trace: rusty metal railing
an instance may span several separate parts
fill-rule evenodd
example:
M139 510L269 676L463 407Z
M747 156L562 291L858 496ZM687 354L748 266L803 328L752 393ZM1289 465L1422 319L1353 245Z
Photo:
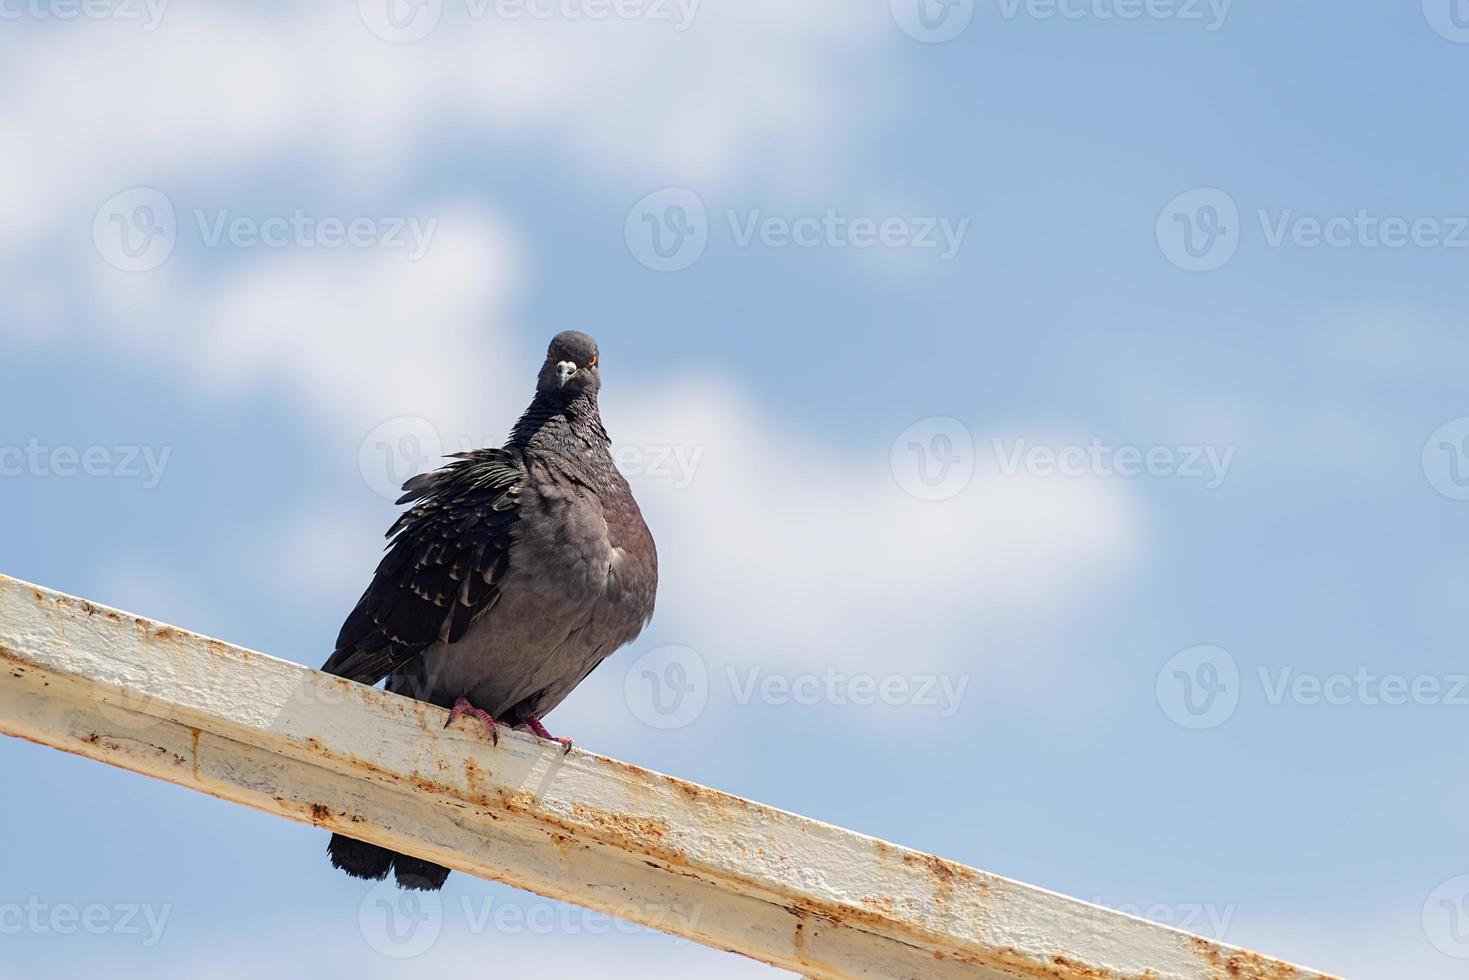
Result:
M864 977L1216 980L1323 980L1323 975L620 762L509 732L494 746L470 730L446 729L443 710L169 626L0 576L0 731L331 830L825 980Z

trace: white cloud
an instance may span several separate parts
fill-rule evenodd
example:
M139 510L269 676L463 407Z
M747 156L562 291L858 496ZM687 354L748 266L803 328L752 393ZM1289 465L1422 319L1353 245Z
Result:
M463 427L486 417L504 418L521 400L526 381L507 372L518 360L503 320L521 274L516 239L495 216L465 202L446 202L426 208L438 221L431 245L421 259L411 260L400 249L260 249L222 274L198 271L177 259L145 274L123 273L97 262L92 293L110 345L175 362L204 396L225 398L263 387L283 387L323 419L346 424L345 434L359 439L384 420L403 415L427 416L448 427Z
M733 660L866 666L953 666L955 658L972 659L968 627L1049 607L1128 568L1137 555L1140 523L1123 482L1011 477L980 471L968 487L949 500L923 502L904 493L890 471L887 445L856 452L822 444L820 431L805 430L755 409L732 387L705 380L678 387L640 386L636 395L610 395L604 414L617 444L654 450L672 447L699 463L685 488L678 476L645 476L632 481L659 541L662 578L659 613L673 618L688 644Z
M883 11L831 0L792 5L779 0L747 0L741 4L701 5L686 32L660 22L468 19L462 3L446 3L444 20L432 35L414 44L389 44L369 33L353 4L293 7L258 13L219 3L170 5L158 31L115 21L76 22L48 31L7 30L0 47L6 90L27 94L0 104L0 131L7 133L7 152L0 159L0 243L25 240L61 219L81 233L95 208L111 195L131 186L208 186L269 163L315 163L339 187L391 187L414 155L433 152L434 135L466 142L514 135L528 146L544 145L580 166L588 180L716 183L734 172L753 170L782 181L797 172L833 176L821 160L840 161L848 128L878 107L880 48L895 35Z
M495 352L504 350L500 320L516 275L516 252L507 233L469 209L448 208L432 246L424 258L410 262L401 252L365 251L293 253L272 258L230 279L204 303L199 316L209 329L191 333L199 365L211 383L244 384L267 372L282 375L325 413L356 422L405 414L427 415L448 424L463 423L509 399L507 366Z

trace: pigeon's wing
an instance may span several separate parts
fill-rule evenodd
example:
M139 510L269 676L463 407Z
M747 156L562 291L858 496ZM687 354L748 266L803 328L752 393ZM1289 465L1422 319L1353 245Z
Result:
M452 462L438 471L410 479L399 502L413 504L388 531L390 543L371 583L342 627L335 649L322 670L366 684L375 684L437 642L454 642L495 604L509 559L511 531L518 518L518 501L525 474L519 456L503 450L490 449L454 455Z

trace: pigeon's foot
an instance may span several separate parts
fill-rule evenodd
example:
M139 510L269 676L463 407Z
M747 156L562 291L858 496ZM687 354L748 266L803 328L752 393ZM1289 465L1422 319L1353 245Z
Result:
M569 753L573 744L572 739L564 737L559 738L553 737L536 716L532 715L525 718L525 725L535 735L543 739L560 743L563 747L564 753Z
M449 727L457 718L468 716L477 718L487 726L491 736L492 744L498 745L498 722L487 712L473 705L465 697L461 697L456 700L444 728Z

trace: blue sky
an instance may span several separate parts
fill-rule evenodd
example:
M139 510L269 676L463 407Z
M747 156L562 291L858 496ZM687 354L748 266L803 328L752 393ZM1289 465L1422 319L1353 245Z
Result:
M1469 67L1469 12L1460 0L1384 5L1041 0L633 4L637 17L591 20L579 3L519 7L457 0L397 9L362 3L133 5L68 20L47 4L7 7L1 41L0 168L0 504L9 517L0 571L315 666L368 577L394 509L383 488L438 451L499 442L528 398L544 341L571 326L602 343L605 418L659 544L663 581L651 629L586 682L547 722L588 748L1046 887L1353 977L1460 977L1469 948L1469 852L1456 821L1469 799L1457 754L1465 717L1469 401L1462 382L1469 192L1459 98ZM0 976L257 974L344 966L361 975L523 965L556 975L769 974L768 968L643 932L629 933L544 901L456 874L409 958L372 917L376 894L326 867L323 833L9 740L0 749L16 797L0 817L13 848L0 884ZM65 931L65 909L108 908L98 935ZM665 715L650 675L698 689Z

